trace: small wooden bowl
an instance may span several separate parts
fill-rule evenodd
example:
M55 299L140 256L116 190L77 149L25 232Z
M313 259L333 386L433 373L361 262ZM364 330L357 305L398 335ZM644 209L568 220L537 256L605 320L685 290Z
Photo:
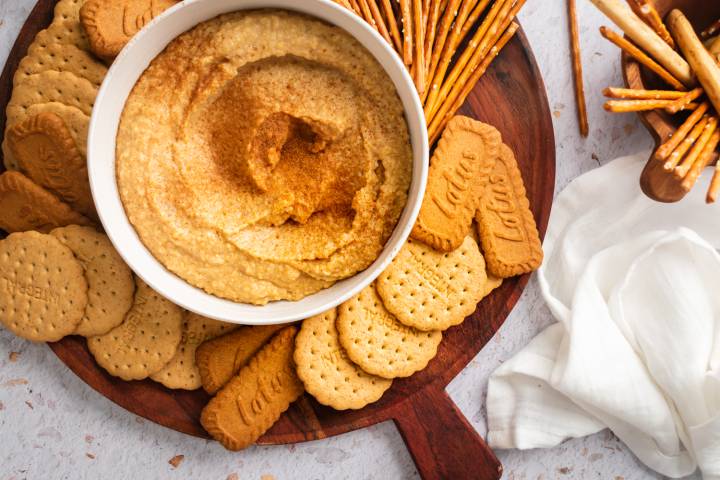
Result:
M682 181L664 171L660 162L651 162L652 156L642 174L640 183L644 193L655 200L663 202L675 202L680 200L688 193L679 186ZM663 18L673 9L677 8L684 12L698 32L706 28L714 21L720 17L720 2L704 0L655 0L655 5L659 13ZM638 113L642 122L654 138L657 148L670 137L688 116L681 114L671 116L659 110ZM627 88L638 89L666 89L670 88L658 77L623 51L622 58L622 68Z

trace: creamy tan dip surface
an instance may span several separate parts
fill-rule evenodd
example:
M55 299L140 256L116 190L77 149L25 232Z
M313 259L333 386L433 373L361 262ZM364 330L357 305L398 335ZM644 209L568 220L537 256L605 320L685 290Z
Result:
M295 300L323 289L368 267L376 259L391 234L406 203L412 168L412 154L401 102L389 77L368 51L343 30L299 14L281 11L259 10L224 15L201 24L174 40L152 63L134 87L123 112L117 138L117 178L125 211L144 244L168 269L206 292L235 301L261 304L280 299Z

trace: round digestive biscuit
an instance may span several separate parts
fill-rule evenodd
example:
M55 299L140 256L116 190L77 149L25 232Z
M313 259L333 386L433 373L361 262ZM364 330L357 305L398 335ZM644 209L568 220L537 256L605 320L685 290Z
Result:
M338 331L340 343L347 353L350 359L368 373L386 378L406 377L425 368L428 362L436 355L438 346L442 338L440 330L425 332L403 325L385 308L375 289L375 284L371 284L354 297L340 306L336 326Z
M378 292L388 310L404 324L424 331L443 330L461 323L469 315L475 311L477 305L485 294L487 278L484 259L476 242L468 235L458 249L448 253L439 252L418 241L409 239L392 263L380 276L377 281Z
M80 9L86 0L59 0L54 9L54 23L71 20L78 21Z
M81 320L87 303L87 284L80 263L76 260L71 251L54 237L32 231L20 233L14 233L0 242L0 321L10 330L18 336L34 341L57 341L73 332Z
M350 360L339 341L336 326L337 310L333 309L329 311L303 321L301 329L296 338L294 357L298 375L303 382L306 390L319 402L338 410L359 409L378 400L392 384L391 380L368 374Z
M183 324L183 333L181 342L175 355L159 372L151 375L151 379L160 383L171 389L178 389L193 390L201 388L202 384L199 370L195 360L195 353L200 344L206 341L237 329L239 326L207 318L194 313L187 312Z
M90 52L90 47L87 36L84 31L79 21L71 19L63 20L57 19L46 29L39 32L27 52L31 54L38 48L44 48L51 44L56 43L66 45L72 45L83 51Z
M104 335L88 338L88 347L98 363L112 375L128 380L141 380L159 371L170 361L177 351L182 335L182 310L155 292L140 279L136 277L136 291L133 305L120 325Z
M126 265L105 234L100 233L90 227L74 225L53 230L50 234L57 238L72 251L83 267L88 284L88 301L83 318L74 333L87 337L102 335L121 324L133 304L135 285L130 268Z

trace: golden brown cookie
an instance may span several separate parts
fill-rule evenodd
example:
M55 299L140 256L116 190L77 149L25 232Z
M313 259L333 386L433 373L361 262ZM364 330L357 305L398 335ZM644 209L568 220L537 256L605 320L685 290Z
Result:
M244 326L235 331L214 339L203 342L197 349L195 357L203 388L212 395L225 385L267 342L278 330L282 329L283 325L269 325L267 326Z
M280 416L304 391L303 384L297 376L293 362L294 338L298 328L291 326L283 329L214 397L203 410L201 416L201 423L209 434L229 450L240 450L252 444L278 420Z
M99 88L107 72L107 67L96 59L89 53L70 44L51 43L44 47L36 46L32 52L22 59L13 78L13 84L16 85L25 80L28 76L46 71L53 71L68 72L91 82L95 87Z
M80 17L82 25L87 33L92 51L99 57L110 60L117 56L129 40L150 21L166 9L176 4L178 0L87 0L80 10Z
M487 280L485 284L485 288L483 294L483 298L487 297L491 293L502 285L503 279L499 277L494 276L491 272L487 272Z
M412 233L412 237L425 243L438 250L448 252L458 248L470 231L473 217L478 206L483 181L497 156L501 140L500 133L493 127L463 116L456 116L448 124L437 146L430 165L427 187L420 212Z
M84 225L92 224L87 218L75 211L52 194L36 184L21 173L13 171L9 171L0 175L0 229L10 232L16 232L34 230L47 233L54 228L73 224Z
M403 324L425 331L443 330L461 323L469 315L475 311L478 302L483 298L486 287L487 278L484 259L475 241L469 235L456 250L446 253L437 251L419 241L409 239L397 256L384 272L377 278L377 290L386 308Z
M140 279L136 277L136 291L133 305L125 317L123 323L104 335L88 338L88 346L99 365L111 374L126 380L138 380L146 378L160 370L173 358L181 341L183 313L181 309L155 292Z
M19 169L36 183L53 193L77 211L91 218L97 218L96 212L89 185L86 161L77 148L71 133L61 118L55 114L46 112L30 117L8 129L6 135L9 148Z
M87 37L78 20L68 19L69 20L56 19L48 28L39 32L28 50L28 54L33 54L36 48L45 48L49 45L54 43L74 46L83 51L90 52L90 46Z
M59 0L54 9L54 17L53 22L56 23L67 21L78 21L80 9L85 1L86 0Z
M14 86L11 99L7 107L7 116L15 118L20 117L31 105L41 103L56 102L77 108L86 115L91 115L97 92L97 88L87 80L68 72L46 71L30 75Z
M94 228L72 225L52 230L51 234L58 239L72 251L83 267L88 286L88 302L84 316L74 333L87 337L102 335L121 324L133 303L135 284L132 272L122 259L105 234L97 232Z
M541 265L543 257L542 247L535 221L529 205L521 174L512 150L503 144L484 191L476 217L479 232L488 270L498 277L505 278L533 271Z
M36 232L12 233L0 243L0 321L16 335L34 341L57 341L73 332L81 320L87 303L87 286L82 267L71 251L54 237Z
M406 377L425 368L430 360L435 357L442 335L440 331L425 332L403 325L385 308L375 289L375 284L371 284L354 297L340 306L336 326L338 331L340 343L347 353L350 359L367 373L390 379L398 377Z
M171 389L179 389L194 390L202 387L201 377L195 359L196 350L201 343L237 329L238 325L218 321L194 313L188 312L185 316L182 339L176 354L162 370L150 376L151 379L160 383Z
M384 393L392 384L392 380L368 374L350 360L339 341L335 324L337 315L336 308L303 321L300 331L296 337L294 358L298 374L306 389L318 402L338 410L359 409L380 399Z

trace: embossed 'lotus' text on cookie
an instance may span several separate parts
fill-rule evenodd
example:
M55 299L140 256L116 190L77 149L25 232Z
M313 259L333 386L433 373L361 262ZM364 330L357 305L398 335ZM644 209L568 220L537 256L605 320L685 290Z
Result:
M249 426L254 425L258 416L262 416L268 409L268 405L272 404L275 400L283 391L288 380L293 373L286 365L282 370L275 373L269 380L259 377L257 381L257 390L252 398L247 398L242 392L237 396L236 403L239 413L244 423Z
M412 232L412 237L442 251L451 251L457 248L471 229L472 220L479 203L479 198L497 152L501 139L499 132L493 127L462 116L456 116L449 124L439 143L431 162L426 193L416 224Z
M543 254L540 240L534 218L530 209L522 177L513 153L508 146L503 145L491 173L488 178L476 217L478 224L478 228L489 271L499 277L505 278L529 272L538 268L542 262Z

